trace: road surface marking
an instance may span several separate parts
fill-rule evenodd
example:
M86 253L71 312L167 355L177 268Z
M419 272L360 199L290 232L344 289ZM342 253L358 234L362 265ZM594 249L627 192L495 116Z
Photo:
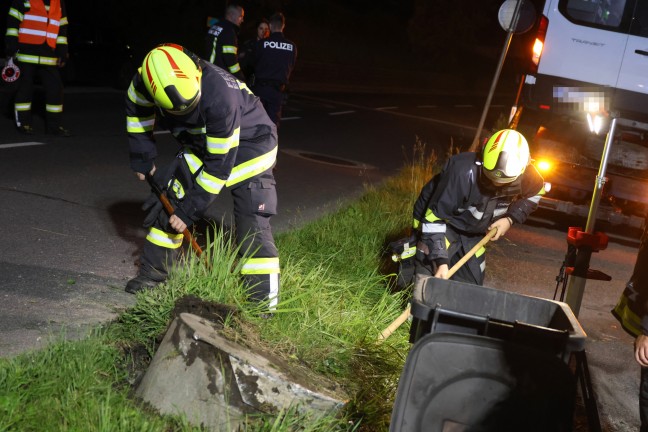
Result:
M435 105L421 105L417 106L417 108L436 108L439 106Z
M477 129L476 127L452 122L425 117L415 115L407 114L401 112L387 111L379 111L390 115L402 117L415 119L428 122L447 125L459 128L466 129L473 131ZM375 111L372 108L356 104L336 101L337 104L360 110ZM299 94L299 99L304 99L316 101L326 101L328 100L319 98Z
M463 105L459 104L461 105L454 105L455 108L473 108L473 105Z
M45 143L39 142L23 142L21 143L14 143L2 144L1 143L0 148L8 148L21 147L32 146L41 145L45 145Z
M374 108L379 111L388 110L398 109L398 107L396 106L389 106L385 107L382 107Z
M300 117L294 116L292 117L285 117L281 118L281 122L282 121L297 120L302 118Z
M357 112L353 110L347 110L349 111L346 111L334 112L328 114L332 116L338 115L342 115L349 114Z

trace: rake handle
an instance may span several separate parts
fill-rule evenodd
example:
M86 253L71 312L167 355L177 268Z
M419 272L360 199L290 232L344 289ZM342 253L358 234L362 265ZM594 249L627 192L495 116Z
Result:
M154 180L152 175L148 172L145 176L154 193L158 197L161 202L166 213L170 218L175 212L175 210L165 193ZM201 248L187 227L185 229L182 233L185 239L190 243L192 248L199 258L203 252Z

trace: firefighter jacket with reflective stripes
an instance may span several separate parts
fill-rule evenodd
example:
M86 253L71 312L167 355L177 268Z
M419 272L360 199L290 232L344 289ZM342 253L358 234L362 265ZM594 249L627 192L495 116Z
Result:
M273 32L268 38L257 41L252 52L252 61L255 78L254 84L257 85L284 85L288 84L290 76L295 65L297 54L297 47L293 42L285 38L282 32Z
M13 0L7 19L6 41L6 56L15 56L20 62L53 66L57 66L57 59L67 59L68 47L67 34L68 22L64 0Z
M206 58L212 63L226 70L235 76L241 81L245 80L238 58L238 34L239 28L233 23L225 19L223 19L210 27L207 33L207 39Z
M146 173L151 170L157 153L153 133L156 121L160 121L164 129L168 129L183 146L182 156L195 178L193 189L184 192L185 196L175 213L186 223L190 224L200 219L210 203L223 188L237 184L272 168L275 164L277 151L277 135L275 125L268 117L259 99L241 82L225 71L203 60L197 60L202 69L201 96L198 107L186 116L175 116L164 112L155 106L139 74L135 76L129 87L126 98L127 128L129 142L131 167L135 172Z
M514 223L524 223L531 212L536 210L541 196L544 192L544 182L542 177L532 164L526 167L525 172L509 185L498 187L494 186L485 178L481 178L481 161L478 153L467 152L450 157L441 172L436 175L422 189L414 206L413 217L413 228L420 230L421 236L437 244L445 245L446 226L451 226L453 230L462 235L483 236L493 221L503 217L510 217ZM435 248L428 257L439 264L448 264L447 248Z
M635 264L632 275L612 313L626 331L635 337L643 334L648 336L648 226L646 226L643 232Z

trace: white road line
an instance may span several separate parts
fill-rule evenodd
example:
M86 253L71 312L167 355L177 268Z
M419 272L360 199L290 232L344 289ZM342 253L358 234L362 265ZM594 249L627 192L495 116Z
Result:
M28 146L45 145L45 143L39 142L24 142L22 143L16 143L0 144L0 148L4 149L5 148L25 147Z
M436 108L439 106L435 105L421 105L417 106L417 108Z
M395 109L399 109L398 108L397 106L388 106L386 107L382 107L374 108L378 111L389 110Z
M334 112L328 114L332 116L338 115L342 115L349 114L357 112L353 110L347 110L349 111L346 111Z
M455 108L473 108L473 105L454 105Z
M297 120L302 118L300 117L294 116L292 117L282 117L281 120L282 121Z
M477 128L473 126L468 126L464 124L460 124L452 122L425 117L415 115L407 114L401 112L387 111L381 111L390 115L402 117L411 118L419 120L433 123L449 125L455 127L472 131L475 131ZM366 110L371 111L374 109L364 106L355 104L336 101L337 104L353 108L360 110ZM315 97L312 97L303 95L299 95L299 98L308 100L325 102L328 100Z

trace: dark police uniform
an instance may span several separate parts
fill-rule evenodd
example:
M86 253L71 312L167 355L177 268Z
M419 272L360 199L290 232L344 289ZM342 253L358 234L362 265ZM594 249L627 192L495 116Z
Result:
M253 92L260 97L266 111L273 122L278 125L281 118L281 109L284 96L297 56L297 47L293 42L285 38L282 32L273 32L268 38L257 41L252 54L253 58L253 66L255 78L252 87Z
M175 215L189 226L202 218L206 210L223 188L229 188L233 197L237 241L242 259L242 274L254 301L270 300L270 308L277 304L279 285L279 260L270 225L270 217L276 214L277 202L274 178L272 172L278 148L276 128L265 112L260 102L244 84L222 69L195 57L202 70L201 98L197 109L184 116L170 115L156 107L139 74L135 76L127 92L126 107L131 169L140 174L151 171L157 153L153 133L156 120L161 120L183 146L169 170L156 170L156 180L168 187L168 194L175 206ZM168 225L168 220L162 211L150 228L140 260L140 275L154 281L166 280L168 269L177 257L183 238Z

